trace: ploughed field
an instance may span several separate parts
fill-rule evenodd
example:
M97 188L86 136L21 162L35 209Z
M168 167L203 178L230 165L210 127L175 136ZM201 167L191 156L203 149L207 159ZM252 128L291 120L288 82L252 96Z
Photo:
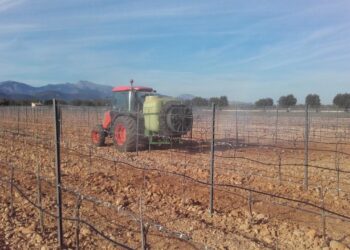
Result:
M80 247L89 249L104 248L111 249L127 247L138 250L142 245L140 219L142 218L146 243L150 249L319 249L326 247L333 249L346 249L350 243L350 119L347 114L341 113L310 112L308 150L305 150L305 112L245 111L217 111L216 116L215 133L213 214L209 214L210 200L210 181L212 121L210 110L195 111L193 129L181 142L169 145L145 147L138 152L125 153L116 151L109 138L105 147L95 148L90 141L90 130L97 122L101 123L103 113L101 109L62 107L62 131L61 157L64 242L68 248L76 248L78 235ZM5 249L30 248L49 249L57 247L54 133L52 109L24 109L8 108L0 110L0 190L0 244ZM308 166L308 189L305 191L305 165ZM44 212L40 213L39 196ZM11 175L13 182L11 197Z

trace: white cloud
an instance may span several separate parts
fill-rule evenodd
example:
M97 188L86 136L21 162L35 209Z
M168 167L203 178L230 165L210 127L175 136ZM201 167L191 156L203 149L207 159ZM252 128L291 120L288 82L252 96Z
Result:
M23 0L0 0L0 12L3 12L13 8L23 3L25 1Z

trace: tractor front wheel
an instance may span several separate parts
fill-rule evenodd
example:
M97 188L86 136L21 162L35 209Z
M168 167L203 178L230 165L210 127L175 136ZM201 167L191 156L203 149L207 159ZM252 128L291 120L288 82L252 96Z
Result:
M105 144L105 131L103 129L102 125L98 125L91 131L91 135L92 143L97 146L104 146Z
M137 131L136 122L134 118L127 116L119 116L115 121L112 128L113 130L113 141L116 148L120 151L128 151L126 152L135 151L136 149L136 143Z

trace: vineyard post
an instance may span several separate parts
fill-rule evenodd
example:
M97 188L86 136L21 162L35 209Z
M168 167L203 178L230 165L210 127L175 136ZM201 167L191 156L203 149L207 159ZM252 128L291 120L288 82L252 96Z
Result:
M308 155L309 133L309 106L307 103L305 106L305 119L304 138L304 190L308 190Z
M277 145L278 135L278 126L279 112L278 105L276 105L276 113L275 128L275 136L274 141L275 145Z
M275 238L276 236L275 241L275 250L278 250L279 248L279 233L278 226L276 226L275 233L276 231L276 235Z
M90 129L90 107L88 107L87 110L87 114L88 126Z
M321 215L322 221L322 235L324 240L326 240L326 221L325 204L324 199L328 188L324 189L322 184L320 188L319 187L321 201L322 207Z
M191 143L192 142L193 136L193 123L194 117L192 112L192 124L190 134ZM190 106L191 104L191 110L193 110L193 103L191 102Z
M143 222L142 205L142 195L141 193L140 200L140 224L141 240L142 250L146 250L147 248L146 238L145 229Z
M42 207L42 196L41 187L40 170L40 166L38 162L36 170L37 188L37 204L39 208L38 207L39 216L40 228L42 233L44 233L44 221Z
M20 106L17 106L17 135L19 135L20 127L20 123L19 125L20 121Z
M96 122L99 123L99 117L98 113L98 109L96 106L95 110L96 116Z
M90 145L89 150L89 171L91 175L92 172L92 148Z
M60 144L60 114L56 99L53 99L54 120L55 132L55 167L56 183L56 187L57 209L57 236L59 247L59 249L64 249L63 236L62 212L62 204L61 183L61 171Z
M79 250L80 248L80 242L79 238L80 228L80 208L82 200L80 195L77 195L76 200L75 213L75 217L76 221L75 226L76 249Z
M25 106L25 129L27 132L27 127L28 117L27 106Z
M324 207L324 197L323 195L322 202L322 222L323 236L324 240L326 237L326 219Z
M283 184L282 183L282 175L281 168L282 164L281 163L282 161L281 156L281 152L279 152L278 157L278 173L279 185Z
M173 163L173 141L174 140L170 139L170 161L172 165Z
M235 109L235 125L236 141L236 147L238 147L238 106L236 103L235 107L236 111Z
M340 174L339 176L340 172L339 163L338 161L337 168L337 195L339 198L340 194Z
M144 165L142 175L143 173L143 181L140 192L139 203L139 208L140 224L141 242L142 250L146 250L147 248L147 233L148 229L145 226L143 220L143 201L142 199L144 195L144 190L146 186L146 165Z
M186 199L185 198L185 194L186 188L185 183L186 185L186 168L187 164L184 164L184 169L182 181L182 203L184 204ZM186 155L185 156L186 158Z
M336 144L335 161L336 176L337 180L337 194L338 198L340 194L340 168L339 164L340 164L339 160L338 149L338 140Z
M151 140L152 138L153 140L152 134L149 138L148 136L148 151L150 154L151 150ZM151 139L150 138L151 136Z
M252 192L253 191L249 190L248 201L249 211L251 218L253 215L252 207L253 201Z
M213 209L214 189L214 163L215 145L215 116L216 106L214 102L212 105L212 125L211 144L211 152L210 171L210 186L211 184L210 191L210 214L213 214L214 208Z
M138 157L138 153L139 139L139 116L140 106L138 102L137 106L136 117L136 132L137 130L136 137L136 154Z
M335 165L337 177L337 194L339 198L340 192L340 171L338 149L338 144L339 142L338 137L339 119L339 115L338 110L337 108L336 123L336 128L335 137L337 142L336 143L335 161Z
M10 214L9 214L11 218L14 214L14 205L13 207L14 199L14 194L13 190L14 178L14 168L12 164L10 166L11 170L10 189Z
M30 109L32 110L32 124L31 124L33 127L33 131L32 129L33 133L33 137L34 136L36 131L35 124L35 109L34 108Z

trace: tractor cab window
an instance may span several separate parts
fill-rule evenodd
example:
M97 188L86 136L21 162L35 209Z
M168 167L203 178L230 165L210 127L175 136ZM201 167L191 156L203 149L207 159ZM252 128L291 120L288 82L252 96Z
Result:
M113 102L113 109L120 111L129 111L129 92L127 91L123 91L125 92L116 92L114 93Z

